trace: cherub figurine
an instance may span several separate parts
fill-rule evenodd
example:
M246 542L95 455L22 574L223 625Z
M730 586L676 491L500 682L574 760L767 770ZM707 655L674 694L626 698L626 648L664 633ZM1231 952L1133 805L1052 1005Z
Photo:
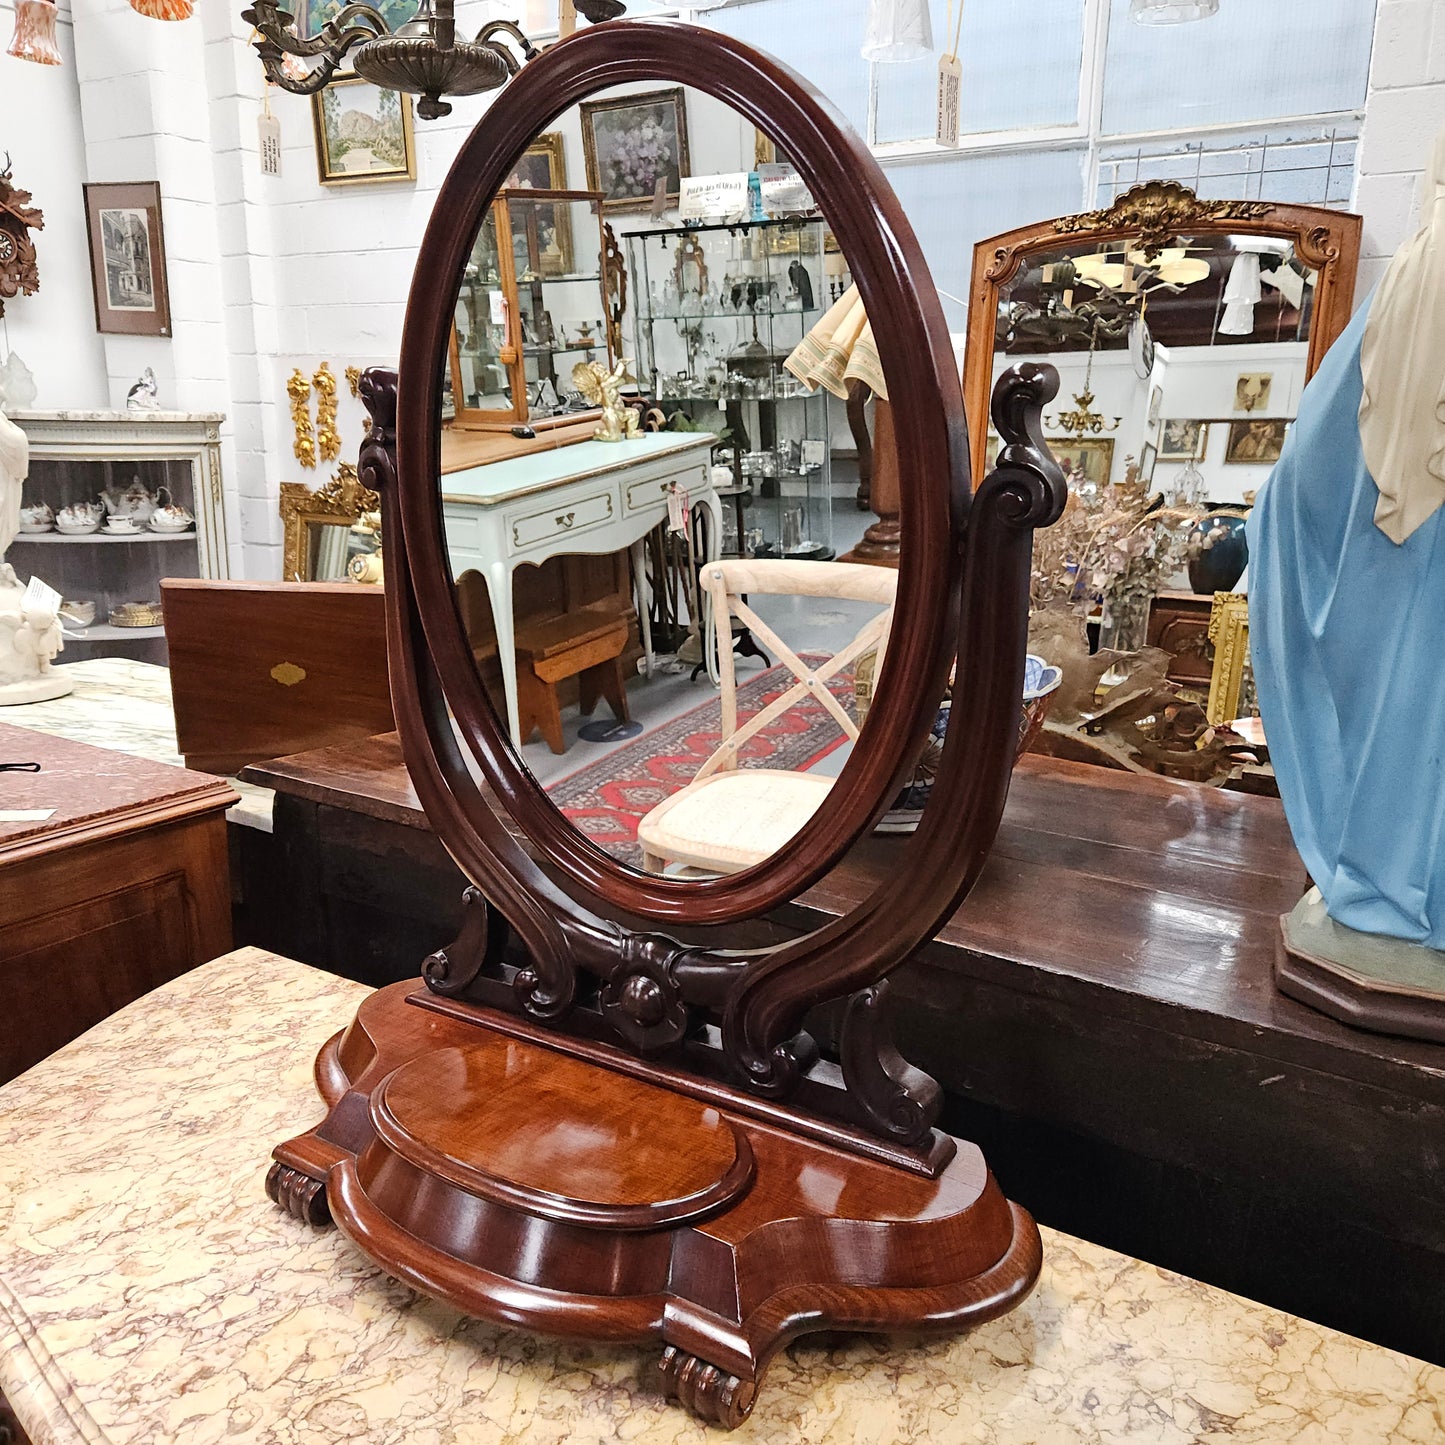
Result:
M594 440L616 442L639 436L640 429L637 411L623 404L620 396L622 384L632 363L625 359L618 362L610 374L601 362L577 362L572 373L572 382L587 401L602 408L602 421L593 433Z

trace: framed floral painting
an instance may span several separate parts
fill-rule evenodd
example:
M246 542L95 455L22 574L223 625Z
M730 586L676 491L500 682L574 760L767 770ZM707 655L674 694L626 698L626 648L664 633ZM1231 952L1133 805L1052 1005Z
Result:
M684 90L679 87L583 103L580 108L588 188L604 192L606 209L615 211L647 209L652 202L660 181L664 183L668 207L678 205L681 177L690 175Z

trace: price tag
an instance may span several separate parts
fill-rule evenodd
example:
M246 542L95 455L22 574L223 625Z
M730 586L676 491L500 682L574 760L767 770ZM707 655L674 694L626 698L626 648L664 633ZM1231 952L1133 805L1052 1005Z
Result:
M274 178L280 178L282 160L280 119L268 111L258 117L258 131L261 175Z
M940 57L939 70L936 140L939 145L958 149L960 126L960 101L962 65L958 55L945 54Z
M689 494L687 488L674 485L668 493L668 518L670 531L681 534L686 532L688 518L690 514Z
M46 584L37 576L32 576L25 590L22 601L22 613L43 612L54 616L58 614L62 600L62 595Z
M507 305L505 293L500 289L489 292L490 315L489 319L492 326L505 328L507 324Z
M750 177L748 172L681 178L679 209L682 220L717 220L740 219L750 213Z

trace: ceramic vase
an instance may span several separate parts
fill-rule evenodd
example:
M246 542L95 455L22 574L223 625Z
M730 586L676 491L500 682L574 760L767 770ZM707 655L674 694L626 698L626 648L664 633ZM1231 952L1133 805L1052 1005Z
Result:
M1197 552L1188 563L1188 576L1192 592L1205 595L1232 591L1242 575L1248 562L1248 551L1245 531L1247 518L1206 514L1191 530L1189 542L1197 545Z

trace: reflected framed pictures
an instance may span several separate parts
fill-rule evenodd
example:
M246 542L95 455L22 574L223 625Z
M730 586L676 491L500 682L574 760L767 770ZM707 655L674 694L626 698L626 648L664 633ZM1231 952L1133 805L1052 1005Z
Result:
M536 202L535 207L540 253L535 263L543 276L569 275L575 270L570 202ZM541 135L530 145L507 180L507 188L525 190L567 190L564 138L562 132L549 132Z
M1225 460L1226 464L1271 465L1279 460L1289 422L1287 418L1231 421Z
M1091 438L1087 439L1063 438L1047 439L1048 447L1063 470L1066 478L1080 472L1084 479L1099 486L1107 485L1111 481L1115 443L1114 438Z
M337 77L311 97L319 181L324 185L351 185L413 180L417 177L411 95L379 87L355 75Z
M170 336L170 318L159 183L155 182L87 184L83 186L97 327L101 333Z
M1153 442L1145 442L1141 450L1139 466L1141 477L1146 484L1151 484L1158 457L1158 450Z
M690 174L685 98L682 86L580 104L581 122L588 188L604 192L606 209L616 211L648 209L662 182L669 208L678 206L681 177Z
M1235 411L1255 412L1268 406L1272 389L1273 373L1251 373L1238 375L1235 391L1234 406Z
M1167 462L1184 461L1201 461L1205 459L1208 445L1209 425L1205 420L1172 418L1163 420L1158 452L1159 460Z

